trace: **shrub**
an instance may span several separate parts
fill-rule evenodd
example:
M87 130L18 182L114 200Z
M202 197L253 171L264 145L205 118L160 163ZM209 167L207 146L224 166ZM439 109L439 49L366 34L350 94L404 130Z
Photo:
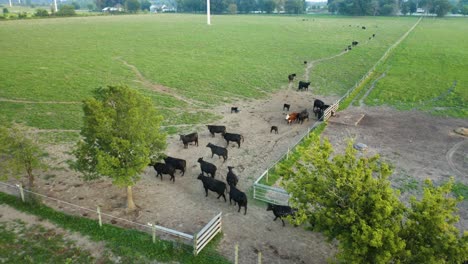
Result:
M47 10L43 9L36 9L36 11L34 15L34 16L39 17L45 17L49 16L49 14Z
M64 5L60 7L60 8L56 14L58 16L75 16L76 14L75 9L73 5Z
M4 7L6 8L3 8L3 14L8 14L9 12L8 8Z

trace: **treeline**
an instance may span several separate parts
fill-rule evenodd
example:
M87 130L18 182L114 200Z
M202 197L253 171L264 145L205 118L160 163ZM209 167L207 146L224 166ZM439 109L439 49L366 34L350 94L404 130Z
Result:
M450 3L449 0L411 0L407 1L389 0L328 0L328 10L332 13L344 15L361 16L382 16L397 15L400 11L403 15L416 13L418 8L422 8L426 12L430 14L435 14L440 17L445 15L450 11L455 14L462 14L466 15L466 5L468 4L468 0L460 0L456 2Z

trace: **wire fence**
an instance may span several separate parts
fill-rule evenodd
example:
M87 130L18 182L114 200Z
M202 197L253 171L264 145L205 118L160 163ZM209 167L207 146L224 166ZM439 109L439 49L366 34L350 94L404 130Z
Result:
M313 124L300 139L289 147L286 153L277 160L257 178L253 185L253 193L254 199L275 204L285 205L289 204L290 195L283 189L279 187L274 187L260 183L265 178L265 182L269 183L268 177L272 170L277 167L278 164L284 160L288 160L291 151L292 151L316 128L324 121L327 121L339 109L339 105L345 100L359 87L372 76L378 66L386 60L390 54L409 34L419 24L423 17L420 17L416 23L406 32L392 45L388 48L381 58L365 73L360 80L356 82L354 86L349 89L345 94L326 110L322 118Z
M0 191L18 197L24 202L26 201L26 197L31 194L42 199L48 204L51 205L55 204L60 210L72 215L91 218L97 220L101 228L103 223L106 223L114 225L119 223L119 226L136 229L148 233L152 235L153 244L156 242L156 233L160 239L163 235L167 239L171 240L178 246L177 244L184 244L189 246L190 250L193 249L190 253L197 255L221 230L222 213L217 215L194 236L194 235L189 234L165 227L157 225L153 223L140 223L106 213L98 206L94 209L89 208L71 203L63 200L27 190L23 188L21 184L11 184L3 182L0 182Z

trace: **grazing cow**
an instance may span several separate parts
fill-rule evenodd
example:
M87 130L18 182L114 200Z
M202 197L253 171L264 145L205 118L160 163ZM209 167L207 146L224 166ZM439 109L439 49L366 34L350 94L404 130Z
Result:
M303 90L308 90L308 88L311 82L307 82L299 81L298 91L299 89L299 91L305 89Z
M357 41L353 41L352 44L352 46L354 46L358 45L359 42Z
M164 159L165 163L175 168L173 169L180 170L182 174L183 177L186 169L186 160L176 158L168 156L165 158Z
M271 134L274 130L277 135L278 133L278 127L276 126L272 126L270 132Z
M313 110L315 113L316 108L320 108L324 105L326 104L322 101L318 99L315 99L314 101Z
M217 193L218 195L217 199L219 199L222 195L226 203L228 201L227 200L225 196L226 189L227 191L226 185L224 182L205 176L204 177L202 173L196 178L202 181L204 189L205 189L206 197L208 196L208 190L210 190Z
M289 111L290 107L290 104L284 104L283 107L283 111Z
M352 49L351 45L348 45L348 50L352 50Z
M289 75L288 74L288 78L289 82L292 82L296 76L296 74L294 73Z
M227 175L226 180L228 184L228 185L232 186L236 186L238 182L238 178L234 173L232 170L234 167L228 166L228 170L229 170Z
M210 174L212 178L214 178L216 173L217 168L215 165L203 160L202 156L201 158L198 159L198 163L200 163L201 170L203 177L204 175L204 173Z
M365 26L361 26L363 27L361 28L365 30L367 28Z
M220 157L218 158L223 157L224 163L228 157L228 150L225 148L218 146L215 145L211 143L207 143L209 144L205 147L209 147L211 149L212 155L212 159L214 155L215 154L219 156Z
M307 64L307 61L304 61L304 64Z
M183 143L184 144L184 148L188 148L188 144L191 142L195 142L196 146L198 146L198 134L196 133L197 132L186 135L180 135L180 139Z
M224 126L208 125L207 126L210 132L213 138L215 135L215 133L224 133L226 131L226 127Z
M228 147L230 141L237 142L238 146L239 149L241 144L241 139L243 143L244 142L244 138L243 136L239 134L229 133L223 133L223 136L226 141L227 141L227 146L225 147Z
M275 216L274 221L276 221L278 217L279 218L280 218L283 224L283 228L285 225L285 221L284 223L283 217L285 217L289 215L294 216L294 215L297 211L297 209L294 209L289 206L275 205L268 203L267 211L273 211L273 212Z
M231 113L234 113L232 112L237 113L241 110L239 110L238 107L231 107Z
M299 113L295 112L290 113L292 114L287 114L286 116L286 120L288 124L290 124L295 121L297 121L298 117L299 117Z
M170 181L171 179L174 183L175 181L175 176L174 178L175 168L168 164L160 163L158 162L153 165L153 166L157 174L156 177L159 176L161 177L161 182L163 178L162 174L167 174L171 176Z
M375 37L375 34L372 34L372 37Z
M298 120L300 123L301 124L303 123L305 119L309 120L309 114L307 110L308 109L304 109L300 114L299 112Z
M314 110L314 113L316 117L320 120L322 118L325 111L330 105L322 104L324 105L322 105Z
M244 215L246 215L247 207L247 197L245 193L237 189L235 186L232 185L231 184L229 193L230 203L231 205L231 200L234 200L234 205L236 205L236 202L239 207L238 211L239 213L242 206L245 207Z

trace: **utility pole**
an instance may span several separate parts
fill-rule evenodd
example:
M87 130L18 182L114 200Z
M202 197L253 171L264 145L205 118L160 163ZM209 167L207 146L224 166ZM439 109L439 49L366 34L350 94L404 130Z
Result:
M57 4L57 0L54 0L54 9L56 13L58 11Z
M207 24L210 25L211 25L210 10L210 0L207 0Z

